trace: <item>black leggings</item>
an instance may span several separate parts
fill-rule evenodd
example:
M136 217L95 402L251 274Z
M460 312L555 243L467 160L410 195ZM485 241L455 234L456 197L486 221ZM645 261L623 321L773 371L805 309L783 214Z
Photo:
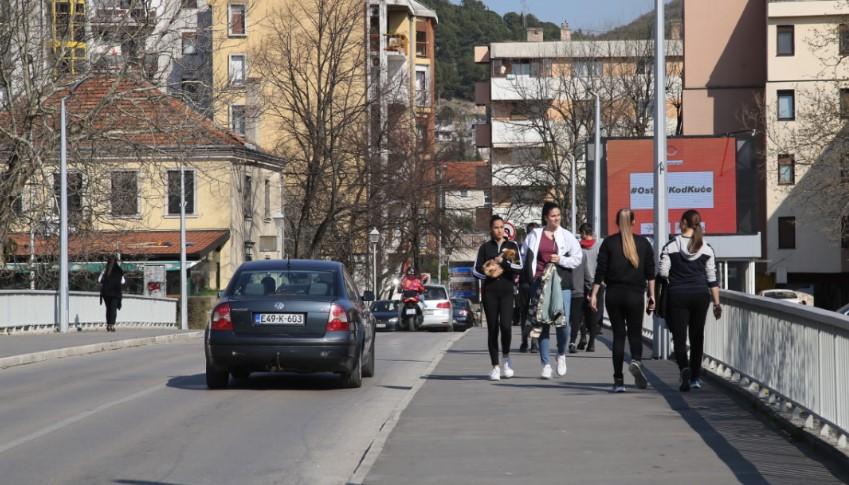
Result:
M606 307L613 330L613 355L614 379L623 379L623 366L626 335L629 341L632 361L639 361L642 357L642 337L643 315L645 304L644 292L634 289L613 286L607 288Z
M574 344L577 340L579 333L583 336L586 336L586 330L584 327L584 317L586 309L586 298L582 295L580 296L571 298L570 315L570 343Z
M104 303L106 307L106 321L107 325L115 325L117 317L117 310L119 299L115 297L104 297Z
M499 329L501 334L500 336L502 352L504 356L509 356L511 341L513 309L513 302L514 298L512 288L507 291L500 289L485 289L483 297L484 310L487 322L488 340L488 348L490 355L492 365L495 366L499 364L498 346L499 334Z
M698 379L700 376L704 342L704 331L706 318L711 296L707 293L678 293L670 292L668 301L667 320L673 335L675 358L680 369L690 367L692 379ZM688 360L687 351L687 345L688 329L690 342L690 355Z

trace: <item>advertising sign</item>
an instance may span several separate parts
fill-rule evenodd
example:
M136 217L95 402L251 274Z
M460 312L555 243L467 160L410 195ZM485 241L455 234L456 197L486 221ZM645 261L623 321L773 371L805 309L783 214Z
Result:
M166 295L166 269L165 265L151 265L144 265L144 295L153 297L164 298Z

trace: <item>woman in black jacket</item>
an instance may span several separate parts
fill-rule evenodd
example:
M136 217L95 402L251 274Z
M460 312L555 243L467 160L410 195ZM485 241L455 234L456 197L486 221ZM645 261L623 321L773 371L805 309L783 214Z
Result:
M117 315L117 310L121 308L122 289L122 285L126 283L123 275L123 271L113 255L109 255L107 259L106 267L100 275L98 280L101 285L100 296L100 302L106 306L106 319L108 332L114 332Z
M515 242L507 240L504 234L504 220L495 214L490 220L491 239L480 246L473 271L474 276L483 280L482 295L485 316L487 321L488 345L492 367L489 380L500 380L502 374L506 379L514 375L510 359L510 352L514 298L515 277L523 268L518 246ZM502 360L500 368L498 351L499 331L501 340Z
M590 304L594 312L598 310L598 293L602 283L606 283L606 307L613 329L614 340L613 345L614 384L613 392L625 392L623 370L625 340L627 335L631 352L631 363L628 369L634 377L637 387L643 389L647 387L647 381L641 366L642 348L642 330L646 288L648 285L648 312L654 311L655 302L655 254L647 238L633 234L632 230L635 219L633 212L629 209L620 209L617 214L618 233L604 239L599 251Z

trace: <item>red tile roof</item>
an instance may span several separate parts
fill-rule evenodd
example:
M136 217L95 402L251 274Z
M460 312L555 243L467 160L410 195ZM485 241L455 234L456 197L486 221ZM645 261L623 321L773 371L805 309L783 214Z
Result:
M445 187L450 190L467 189L483 189L487 188L486 179L489 174L487 170L488 164L486 161L462 161L460 162L445 162L443 179ZM481 173L481 171L486 171L486 173Z
M81 237L71 234L69 238L69 253L71 257L119 252L124 255L146 256L150 257L179 256L179 231L139 231L119 232L105 231L101 232L87 233ZM225 243L229 238L229 230L195 230L187 232L187 255L201 257ZM37 256L58 255L59 237L36 238L35 247ZM14 233L9 236L15 244L15 257L20 258L30 257L29 233Z

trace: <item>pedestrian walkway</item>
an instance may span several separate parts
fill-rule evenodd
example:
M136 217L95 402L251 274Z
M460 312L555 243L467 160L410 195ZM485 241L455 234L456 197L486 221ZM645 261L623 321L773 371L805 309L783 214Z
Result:
M539 356L514 352L515 378L494 383L486 380L489 369L485 330L474 328L451 348L404 412L365 481L367 485L466 484L704 484L744 483L749 484L843 483L849 479L849 470L815 453L809 446L795 443L719 387L707 381L703 390L682 394L677 389L677 367L670 361L645 361L650 389L637 390L626 369L626 394L611 394L612 374L609 334L598 343L595 352L569 355L567 376L547 381L539 379Z
M181 333L178 329L171 327L149 328L121 328L119 323L116 332L106 332L105 330L87 331L79 332L73 329L67 333L30 333L6 335L0 336L0 358L33 353L94 344L152 337Z

